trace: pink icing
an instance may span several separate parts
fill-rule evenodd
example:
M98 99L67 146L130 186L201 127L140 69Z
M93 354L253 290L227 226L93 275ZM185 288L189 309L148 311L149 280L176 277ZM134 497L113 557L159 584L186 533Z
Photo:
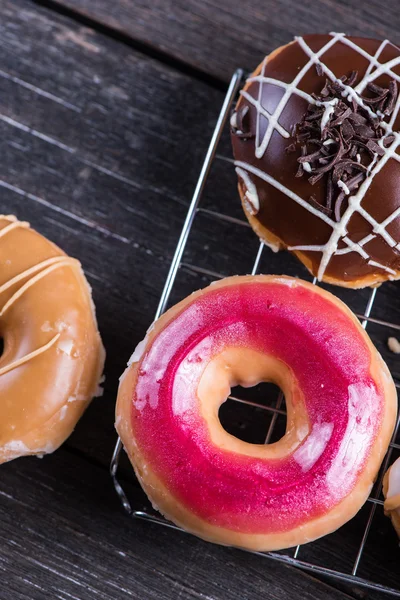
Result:
M370 375L370 351L354 324L336 305L305 287L263 282L238 284L209 290L191 303L159 333L141 360L132 408L132 420L136 441L143 455L156 474L184 506L209 523L245 533L267 533L287 531L330 510L351 492L366 461L381 424L384 396ZM310 422L310 433L293 453L279 460L265 460L222 450L211 442L206 421L201 416L196 391L200 377L209 361L226 346L252 348L280 359L292 370L303 392Z

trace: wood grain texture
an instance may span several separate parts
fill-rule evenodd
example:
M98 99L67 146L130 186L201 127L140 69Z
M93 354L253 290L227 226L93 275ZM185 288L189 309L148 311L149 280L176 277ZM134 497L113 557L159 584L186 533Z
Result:
M346 595L306 575L259 557L236 550L211 545L178 532L147 523L130 520L121 512L106 472L61 449L57 454L40 460L33 458L18 460L3 466L0 496L0 522L2 541L0 548L0 597L5 600L44 600L49 598L64 600L158 600L162 599L203 600L250 600L300 597L305 600L321 597L331 600L346 600Z
M130 521L120 510L107 470L115 439L113 416L118 379L132 351L153 319L170 261L223 96L220 91L144 55L111 38L25 0L4 0L0 5L0 186L1 212L14 212L82 261L93 289L101 330L108 353L104 397L94 402L63 449L42 461L27 458L3 466L0 490L0 551L0 597L6 600L25 598L116 598L195 598L209 600L303 597L346 598L342 594L303 574L244 553L208 545L190 537L144 523ZM250 272L259 243L245 222L237 195L228 136L224 134L205 192L202 208L196 218L170 302L174 302L219 276ZM347 570L354 558L365 521L365 510L350 528L303 549L304 558ZM400 586L393 562L399 555L389 521L380 516L362 572L365 577L379 576L387 584ZM233 430L246 437L253 426L261 438L271 419L230 405L228 409ZM264 250L260 271L308 276L293 257ZM398 284L389 284L380 290L374 316L398 320ZM400 380L400 362L384 348L389 331L372 326L373 338ZM135 485L130 466L124 459L121 471L134 505L141 508L146 501ZM334 290L358 312L363 312L369 292ZM265 394L262 402L275 404L275 395ZM228 221L215 218L215 210L228 216ZM347 590L354 597L360 592Z
M333 31L344 31L353 35L365 35L369 37L388 37L395 43L400 43L399 25L400 19L396 1L383 3L378 0L363 2L340 0L324 0L317 3L313 0L298 2L291 0L221 0L208 0L201 2L194 0L114 0L111 11L109 0L51 0L51 4L68 7L87 17L102 23L169 56L226 82L237 67L253 70L263 57L277 47L290 41L296 35L308 33L321 33Z
M102 425L89 428L77 441L108 463L114 441L113 414L118 379L135 345L143 335L153 316L208 139L211 134L221 99L220 94L116 43L63 19L54 19L49 11L39 11L29 3L5 2L2 6L2 19L0 35L0 122L1 142L0 189L3 212L14 212L52 239L70 254L80 258L93 287L100 325L108 349L106 395L89 409L88 424L95 414ZM183 119L177 95L189 106Z

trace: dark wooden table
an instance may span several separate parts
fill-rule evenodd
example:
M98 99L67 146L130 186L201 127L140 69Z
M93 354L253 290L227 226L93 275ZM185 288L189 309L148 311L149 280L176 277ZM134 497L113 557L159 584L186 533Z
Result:
M361 598L368 592L319 578L254 555L212 545L162 527L129 519L123 512L111 484L108 467L115 440L113 415L118 379L131 352L153 318L183 220L227 84L236 66L251 70L265 54L299 33L337 30L400 41L400 18L396 2L331 0L258 0L238 2L234 0L41 0L0 0L0 173L1 213L16 213L81 261L93 288L101 331L108 352L104 398L95 400L66 444L52 456L17 460L1 467L0 500L0 598L5 600L34 599L147 599L249 600L273 598ZM173 301L213 279L205 270L226 275L250 270L258 241L249 229L233 222L216 223L204 213L196 222L173 293ZM400 553L394 533L379 509L377 532L371 534L360 574L400 588ZM206 191L205 206L243 219L230 166L223 158L229 156L229 142L223 139ZM346 569L356 553L363 526L354 524L346 535L339 533L305 556L316 561L321 556L335 568ZM373 316L400 322L397 284L386 284ZM299 273L297 262L287 256L269 256L261 266L263 271ZM126 464L121 465L121 475L132 498L144 502ZM364 310L367 292L339 292L359 312ZM389 331L372 326L370 332L376 344L384 352ZM400 378L400 359L386 354L395 377ZM236 425L245 429L252 418L244 411ZM375 566L384 554L384 570ZM371 598L383 598L381 594L369 592Z

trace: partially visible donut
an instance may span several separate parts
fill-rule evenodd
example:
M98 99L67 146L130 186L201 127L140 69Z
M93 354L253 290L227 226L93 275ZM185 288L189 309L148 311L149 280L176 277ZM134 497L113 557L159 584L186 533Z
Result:
M397 411L396 391L388 369L355 317L344 304L328 292L297 279L273 276L244 276L225 279L193 294L165 313L154 325L143 342L137 347L121 380L116 409L116 427L141 484L155 507L168 518L189 531L207 540L257 550L272 550L305 543L335 530L353 516L366 500L390 440ZM218 410L234 385L252 386L261 381L273 381L284 390L288 413L286 434L280 441L267 445L255 445L243 442L226 432L219 421Z
M0 463L25 455L41 455L52 452L69 436L87 405L98 392L105 354L98 331L91 291L78 261L68 256L54 244L29 227L28 223L19 221L13 216L0 215L0 336L3 340L4 348L0 358Z
M385 498L384 508L385 514L391 518L394 527L400 538L400 459L397 459L393 465L388 470L385 475L383 482L383 491Z

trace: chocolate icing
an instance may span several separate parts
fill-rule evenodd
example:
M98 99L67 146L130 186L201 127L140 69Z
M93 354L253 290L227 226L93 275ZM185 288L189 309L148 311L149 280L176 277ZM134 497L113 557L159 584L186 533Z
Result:
M276 51L261 64L251 77L262 75L269 80L248 81L243 91L256 102L259 98L264 114L247 98L241 95L232 120L232 141L235 160L257 189L259 207L251 207L255 220L289 247L326 246L332 238L332 226L328 221L321 218L314 212L325 213L317 205L325 206L327 182L325 177L313 185L304 177L297 177L299 153L285 151L294 140L291 136L293 129L303 118L309 104L308 97L320 93L327 77L339 79L356 71L355 89L366 76L372 77L377 67L380 73L372 82L387 89L393 79L400 81L400 49L389 42L353 37L339 37L318 59L311 64L309 53L316 53L333 39L333 35L307 35ZM377 156L376 166L383 159L382 167L372 170L368 189L359 196L362 215L356 207L328 258L326 267L321 268L322 250L300 250L305 258L311 261L313 274L350 284L357 281L362 287L362 279L374 276L376 282L398 277L400 268L400 216L392 214L400 207L400 163L392 156L387 160ZM268 113L273 115L285 93L279 82L291 84L303 67L310 62L310 67L296 86L298 90L306 92L307 97L300 97L295 89L290 91L289 97L278 119L264 153L260 152L260 147L269 124ZM254 167L265 173L313 207L311 212L275 186L251 172ZM399 107L397 102L392 119L385 115L387 136L391 129L397 133L400 125ZM392 215L392 220L385 227L389 236L383 236L376 227ZM389 154L395 150L398 155L399 137L389 146ZM346 236L354 250L344 254L336 254L347 247ZM356 244L371 234L374 238L360 246ZM379 64L392 63L383 68L372 65L375 56ZM369 94L366 87L359 92L364 96ZM241 176L241 189L245 192L246 186ZM372 217L372 224L365 218L367 213ZM355 189L350 195L357 195ZM259 130L257 136L257 119Z

